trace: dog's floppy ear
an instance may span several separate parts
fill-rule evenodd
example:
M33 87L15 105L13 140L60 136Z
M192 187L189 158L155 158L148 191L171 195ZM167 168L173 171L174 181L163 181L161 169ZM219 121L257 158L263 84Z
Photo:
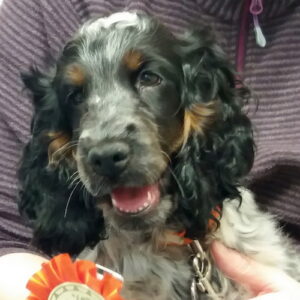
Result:
M31 67L30 71L21 74L21 78L27 91L30 91L30 96L33 101L33 105L34 113L31 126L32 135L35 136L39 134L44 130L50 130L54 131L58 126L59 128L59 123L62 117L57 98L55 91L52 86L54 75L55 69L53 69L46 74L42 73L39 69L35 67Z
M76 171L76 165L73 158L73 148L70 142L72 134L64 111L59 103L56 90L53 81L53 72L45 75L33 68L30 73L21 75L25 86L31 91L34 102L34 113L32 125L32 136L25 148L19 173L20 185L20 192L19 207L20 211L29 221L33 229L33 244L49 255L64 252L72 254L78 254L86 246L92 246L96 244L104 230L102 214L95 207L94 199L82 190L82 186L74 175Z
M239 198L239 192L238 188L242 179L252 167L254 155L254 147L250 120L242 111L242 107L249 95L248 89L237 85L234 72L221 48L215 43L215 39L209 29L201 32L191 32L180 40L182 61L182 101L184 109L184 114L182 138L182 147L177 156L174 167L175 173L181 186L180 190L184 192L179 203L178 211L186 224L190 236L199 237L200 232L205 230L212 211L217 205L221 205L224 198Z

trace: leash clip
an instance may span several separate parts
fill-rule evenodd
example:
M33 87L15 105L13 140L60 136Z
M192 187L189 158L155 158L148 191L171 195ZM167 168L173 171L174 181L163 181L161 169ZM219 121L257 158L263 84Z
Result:
M191 288L191 292L192 300L196 300L200 299L198 295L200 293L206 293L210 295L212 299L221 299L217 295L212 286L210 281L212 274L212 267L209 259L206 253L203 249L199 241L194 239L190 246L193 253L192 260L192 266L194 270L194 277L192 281Z

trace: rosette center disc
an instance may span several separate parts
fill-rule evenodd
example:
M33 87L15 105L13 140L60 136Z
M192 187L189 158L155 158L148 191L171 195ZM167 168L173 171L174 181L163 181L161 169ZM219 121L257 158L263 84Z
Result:
M94 290L83 284L72 282L66 282L61 284L54 288L50 295L49 294L48 300L100 300L104 300L104 298L100 295L94 291Z

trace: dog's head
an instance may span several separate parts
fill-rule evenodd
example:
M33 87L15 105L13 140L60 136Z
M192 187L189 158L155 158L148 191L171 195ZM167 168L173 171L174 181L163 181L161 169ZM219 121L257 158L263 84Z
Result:
M77 252L87 245L92 245L100 238L103 227L102 212L107 223L129 230L148 229L155 225L173 222L182 224L190 237L198 237L204 231L212 209L226 198L239 197L238 186L241 178L250 170L253 160L253 145L250 121L241 111L243 100L248 94L246 88L237 88L233 71L221 49L217 46L211 33L205 30L176 37L154 19L142 14L123 12L88 22L65 47L55 67L46 75L35 70L23 77L26 86L33 92L35 112L32 128L33 137L26 149L20 175L23 186L20 208L34 223L36 242L47 252L64 251Z

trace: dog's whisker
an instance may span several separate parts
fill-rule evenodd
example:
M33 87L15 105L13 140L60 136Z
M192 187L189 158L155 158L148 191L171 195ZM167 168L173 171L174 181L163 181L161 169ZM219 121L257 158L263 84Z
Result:
M77 178L76 176L68 186L68 188L71 188L73 185L78 183L79 180L80 182L80 177L78 176Z
M51 153L52 160L51 158L50 163L51 161L55 161L56 166L58 164L65 159L65 155L68 150L74 146L69 145L67 148L64 145L63 147L58 149L52 154Z
M80 192L82 192L83 199L86 201L88 199L88 195L89 195L87 190L86 187L88 184L88 180L87 178L84 182L83 181L80 189Z
M178 178L175 174L173 170L172 171L171 167L168 167L169 170L171 175L172 175L177 184L180 191L180 192L184 198L186 198L183 187L182 186Z
M185 104L181 101L179 105L178 106L178 107L175 112L171 115L171 117L175 117L180 111L182 108L183 110L184 105Z
M90 180L86 179L83 184L84 189L83 192L85 194L85 198L88 199L90 195L89 190L88 192L87 186L89 185L89 181Z
M87 178L82 184L81 191L82 189L83 195L85 192L87 197L89 193L86 187L87 186L88 186L89 181Z
M72 186L78 181L80 181L80 177L78 176L76 176L69 185L68 187L70 188Z
M76 180L80 179L80 177L78 173L77 175L73 176L72 180L70 177L70 181L69 179L70 182L70 185L73 185L75 181L78 181Z
M71 192L69 197L67 201L64 213L64 218L66 218L69 205L72 197L77 187L81 182L82 181L78 181L78 182L75 186Z
M170 157L165 151L161 150L161 152L166 158L167 156L168 161L171 162L171 158Z
M73 178L75 178L73 177L79 174L79 171L77 170L75 171L74 171L72 175L67 179L70 180Z
M68 143L64 145L60 148L56 150L56 151L52 153L52 156L54 156L58 154L63 155L64 155L66 151L67 151L71 148L78 146L78 142L68 142Z
M78 146L78 141L72 141L68 142L62 146L62 147L57 150L58 151L67 147L71 147Z
M74 172L68 179L68 181L73 179L71 178L75 178L73 177L79 174L79 171L78 170Z
M65 152L66 151L70 149L70 148L74 148L79 145L77 144L79 143L76 143L72 144L67 144L62 147L61 150Z

